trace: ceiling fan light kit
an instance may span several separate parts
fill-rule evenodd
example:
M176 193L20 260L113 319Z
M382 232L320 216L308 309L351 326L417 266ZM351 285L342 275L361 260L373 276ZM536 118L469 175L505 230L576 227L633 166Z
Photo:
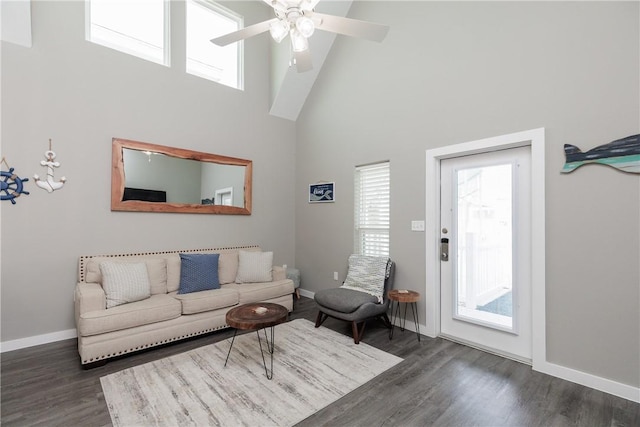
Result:
M293 52L303 52L307 50L309 46L307 38L303 35L296 29L292 29L290 34L291 38L291 43Z
M339 34L363 38L380 42L386 37L389 27L385 25L331 15L317 13L313 10L320 0L262 0L273 8L276 18L246 27L235 32L212 39L211 42L220 46L224 46L269 31L273 39L279 44L289 33L291 41L291 47L298 73L312 69L310 55L300 56L303 52L308 53L309 45L308 38L312 36L316 28L321 30Z
M270 33L274 41L279 43L288 35L289 31L289 26L288 22L279 20L270 24Z
M305 16L300 16L296 21L296 27L300 34L306 38L310 38L313 34L315 29L315 25L312 19Z

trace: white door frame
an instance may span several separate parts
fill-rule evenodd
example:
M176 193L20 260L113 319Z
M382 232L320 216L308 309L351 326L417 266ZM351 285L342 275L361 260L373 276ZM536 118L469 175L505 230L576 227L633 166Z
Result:
M532 239L531 243L532 333L532 368L538 371L537 364L546 364L545 273L545 137L544 127L531 130L427 150L426 155L426 225L425 233L426 245L426 335L433 337L440 335L440 262L439 258L440 224L440 161L444 159L523 146L531 146L531 229Z
M229 187L227 188L226 188L215 190L214 199L216 205L223 205L222 200L224 195L229 194L231 199L231 205L233 205L233 187Z

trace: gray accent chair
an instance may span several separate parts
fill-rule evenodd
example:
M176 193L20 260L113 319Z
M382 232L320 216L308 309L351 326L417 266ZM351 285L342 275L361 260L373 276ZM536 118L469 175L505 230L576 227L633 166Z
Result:
M387 292L393 288L395 269L395 263L392 261L389 272L389 277L385 279L383 303L379 303L376 297L367 293L350 289L338 288L327 289L316 292L314 298L319 310L316 320L315 327L318 328L329 317L350 322L352 326L352 331L355 344L359 344L364 332L365 327L367 320L371 320L377 318L381 318L386 326L390 328L391 323L387 315L388 308L390 302L387 297Z

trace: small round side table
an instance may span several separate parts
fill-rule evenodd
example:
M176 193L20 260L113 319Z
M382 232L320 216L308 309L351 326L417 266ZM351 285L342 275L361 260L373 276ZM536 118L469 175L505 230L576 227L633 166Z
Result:
M400 328L403 332L405 328L407 305L410 305L413 313L414 322L416 329L416 334L419 342L420 340L419 324L417 306L417 302L420 298L420 294L417 292L409 290L390 290L387 295L391 303L392 324L389 336L390 341L393 336L394 325L393 318L398 318L400 313L400 304L405 302L404 314L400 321ZM396 307L394 316L394 302Z
M226 314L226 323L231 327L235 328L224 366L226 367L238 330L255 330L257 334L261 354L266 376L270 381L273 377L273 354L275 349L274 334L274 327L279 324L287 321L288 313L287 308L281 305L272 303L261 302L241 305L231 309ZM266 348L271 357L270 362L270 369L267 369L262 343L260 336L260 328L264 331L266 344ZM267 336L266 328L270 328L271 338Z

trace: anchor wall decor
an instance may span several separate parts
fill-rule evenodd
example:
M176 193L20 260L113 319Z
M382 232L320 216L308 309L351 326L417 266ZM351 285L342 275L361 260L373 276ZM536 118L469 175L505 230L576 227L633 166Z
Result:
M45 190L50 193L56 190L61 189L66 181L65 176L61 177L59 181L54 181L54 167L59 167L60 163L54 160L57 154L51 150L51 139L49 139L49 150L45 152L45 158L47 159L40 162L41 165L47 167L47 176L46 180L41 179L37 174L34 175L34 179L37 186Z

